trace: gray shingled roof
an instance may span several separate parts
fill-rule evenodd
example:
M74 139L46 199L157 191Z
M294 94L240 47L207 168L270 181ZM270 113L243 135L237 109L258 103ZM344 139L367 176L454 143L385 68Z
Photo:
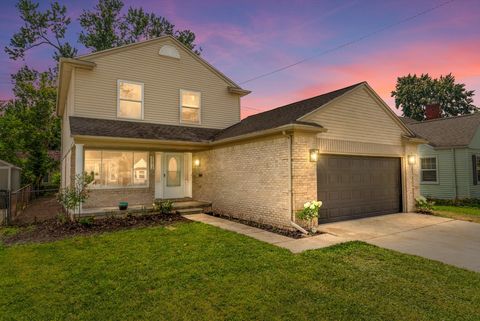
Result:
M128 121L86 118L70 116L70 121L71 135L78 135L99 136L108 137L131 138L146 139L171 140L199 142L207 142L213 139L214 135L221 131L218 129L178 126Z
M402 116L404 117L399 117L400 120L405 124L409 124L418 123L419 121L413 119L408 117L406 117Z
M480 113L474 113L476 114L445 118L406 124L415 134L429 141L430 145L437 147L461 147L468 146L471 142L476 132L480 125Z
M366 82L362 82L347 87L314 97L293 103L257 114L250 116L235 124L223 130L222 132L215 136L215 140L223 139L251 133L274 128L289 124L302 123L297 121L297 119L311 112L334 99L359 86ZM322 127L316 124L302 122L305 124Z

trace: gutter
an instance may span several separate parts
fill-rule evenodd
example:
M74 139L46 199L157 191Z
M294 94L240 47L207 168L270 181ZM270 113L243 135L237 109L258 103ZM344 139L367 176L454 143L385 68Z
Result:
M209 145L214 146L236 141L242 140L279 133L283 133L287 131L298 131L317 132L319 133L328 131L326 128L302 124L288 124L277 127L269 129L250 133L237 136L230 137L216 141L210 142Z

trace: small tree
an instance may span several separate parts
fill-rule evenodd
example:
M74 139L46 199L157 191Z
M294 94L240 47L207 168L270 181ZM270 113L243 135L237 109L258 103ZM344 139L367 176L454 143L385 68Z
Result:
M81 205L88 199L89 195L88 185L94 180L93 174L83 173L85 174L79 174L75 176L74 183L70 186L61 190L57 195L57 199L64 207L66 209L76 214L81 215Z
M308 226L311 231L313 231L313 220L318 217L318 213L319 209L322 205L322 201L312 201L310 202L306 202L304 205L303 209L297 212L297 217L302 220L307 221L309 226Z

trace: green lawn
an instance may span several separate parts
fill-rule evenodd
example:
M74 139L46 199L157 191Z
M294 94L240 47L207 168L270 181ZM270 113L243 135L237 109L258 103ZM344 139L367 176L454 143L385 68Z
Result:
M240 235L198 223L179 223L172 227L153 227L64 240L50 243L21 245L0 248L0 320L281 320L347 319L390 320L480 320L480 274L460 269L440 263L379 248L358 242L349 243L321 250L309 251L299 255L292 254L286 250Z
M438 215L452 218L462 220L470 221L480 223L480 208L476 207L450 206L435 205L434 210Z

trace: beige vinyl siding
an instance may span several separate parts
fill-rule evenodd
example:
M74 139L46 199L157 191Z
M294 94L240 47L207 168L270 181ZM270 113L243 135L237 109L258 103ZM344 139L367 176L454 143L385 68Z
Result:
M350 141L344 140L324 139L322 133L317 139L317 148L323 153L345 154L350 155L348 154L371 156L382 156L403 157L405 153L405 148L401 145L395 145L379 144L363 142Z
M75 116L111 119L117 119L117 79L144 83L144 122L180 125L180 89L201 92L201 127L214 128L224 128L240 121L240 96L228 92L228 83L214 72L171 41L167 40L160 42L155 42L114 52L114 53L84 58L97 64L93 71L83 70L77 70L75 85ZM180 59L162 56L158 54L162 44L168 44L176 47L180 54Z
M326 106L306 117L302 120L315 122L326 128L328 132L320 134L322 139L329 139L339 141L343 141L366 142L376 144L395 145L402 146L401 136L406 133L391 116L384 109L376 99L363 88L361 88L339 99L339 101Z

